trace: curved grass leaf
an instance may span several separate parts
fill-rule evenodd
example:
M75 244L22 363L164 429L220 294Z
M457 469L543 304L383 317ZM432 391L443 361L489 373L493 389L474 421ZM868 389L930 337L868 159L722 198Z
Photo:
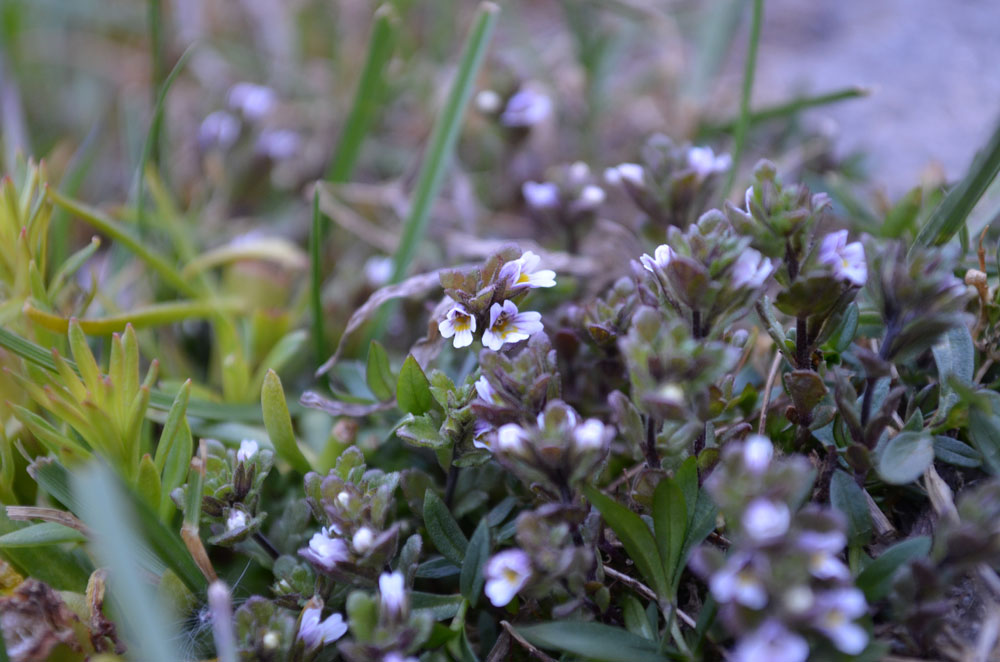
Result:
M517 628L517 632L529 642L541 648L566 652L590 660L605 662L634 662L638 660L653 662L667 660L656 643L623 629L599 623L585 622L558 621Z
M311 470L311 465L301 451L295 438L290 415L280 379L273 370L269 370L264 380L261 395L261 401L264 423L271 441L278 455L290 464L299 472L303 474Z

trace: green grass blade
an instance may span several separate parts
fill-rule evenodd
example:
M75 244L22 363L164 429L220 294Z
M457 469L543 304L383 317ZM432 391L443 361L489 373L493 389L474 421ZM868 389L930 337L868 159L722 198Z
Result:
M319 208L319 193L316 187L313 197L313 215L309 238L310 266L310 306L312 310L312 329L313 341L317 362L322 361L329 355L326 344L322 300L323 268L322 270L323 219L322 214Z
M977 153L965 177L949 192L918 233L914 245L929 246L944 244L963 227L976 204L996 177L1000 171L1000 122L999 120L985 148Z
M724 198L728 197L735 180L743 153L746 139L752 120L750 105L756 68L756 61L759 45L763 12L763 0L753 0L753 5L748 50L746 59L740 106L740 114L735 128L732 164L725 185L722 190Z
M858 86L852 86L846 88L814 96L801 96L782 103L762 108L750 113L750 124L753 125L773 120L792 117L807 109L829 105L843 101L865 97L872 93L869 88ZM699 128L698 135L733 131L740 121L739 117L719 123L706 123Z
M151 586L143 577L141 561L137 553L141 542L135 527L137 517L124 506L125 500L116 480L105 467L95 464L77 472L74 476L73 485L82 507L81 517L94 533L95 538L93 546L102 565L109 568L112 579L109 585L130 643L130 653L134 658L158 662L172 662L183 658L173 645L176 640L171 634L171 622Z
M383 79L384 72L395 48L398 19L392 5L383 5L375 11L373 25L366 58L354 97L351 109L344 124L336 151L327 173L327 179L332 182L345 182L350 180L360 154L363 142L376 115L384 86Z

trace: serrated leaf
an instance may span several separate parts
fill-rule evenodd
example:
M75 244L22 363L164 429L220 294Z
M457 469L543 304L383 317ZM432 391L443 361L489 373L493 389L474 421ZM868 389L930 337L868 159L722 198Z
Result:
M566 652L590 660L606 662L664 661L668 659L661 652L656 643L620 628L595 622L567 621L558 621L517 628L517 632L529 642L541 648Z
M418 416L427 413L432 407L434 402L428 379L417 361L411 354L407 356L400 370L397 382L396 395L398 407L403 411Z
M431 542L440 553L457 566L462 568L468 545L468 541L457 523L444 503L433 490L428 489L425 494L423 509L423 518Z
M887 597L891 589L894 576L903 565L911 560L925 556L929 553L931 545L931 539L925 535L905 540L889 548L876 559L866 566L856 579L855 583L857 587L863 591L868 602L874 602Z
M304 474L311 470L310 464L299 448L295 438L290 415L281 382L278 376L273 370L269 370L264 380L261 396L263 419L269 437L279 457L288 462L298 471Z
M451 443L441 435L437 424L429 415L417 416L408 413L397 427L396 432L397 436L416 446L436 449L447 448Z
M370 345L366 363L366 382L373 395L381 402L390 400L393 396L393 384L394 380L391 370L388 355L383 345L376 340L372 340Z
M871 538L873 527L864 492L851 476L841 470L836 470L831 478L830 489L830 501L832 506L844 514L848 523L848 541L850 546L866 545Z
M485 567L490 551L490 536L487 521L483 518L469 540L464 561L462 565L459 584L462 595L469 601L471 607L475 607L483 590L485 579Z
M917 432L901 432L887 441L878 454L876 465L877 470L881 478L888 483L902 485L913 481L920 477L924 471L934 460L933 440L931 436Z
M670 579L677 576L688 525L688 511L682 490L674 479L667 477L660 481L654 492L653 503L653 517L655 536L665 576Z
M622 543L626 551L646 581L660 597L665 598L669 596L670 585L665 574L663 561L658 551L657 543L645 522L635 513L591 486L585 486L584 492L589 501L594 505Z

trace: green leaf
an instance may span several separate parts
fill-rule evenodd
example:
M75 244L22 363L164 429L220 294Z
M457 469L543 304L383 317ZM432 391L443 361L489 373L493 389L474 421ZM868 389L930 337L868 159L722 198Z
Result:
M1000 474L1000 418L997 414L999 403L997 393L988 393L991 411L985 411L979 407L971 407L969 413L969 425L968 430L970 443L982 456L985 470L995 476Z
M837 352L843 352L850 346L856 335L859 323L859 309L857 303L851 303L846 310L843 315L840 322L826 341L829 346Z
M950 383L953 377L970 384L974 375L975 349L970 332L965 325L959 325L948 330L931 349L937 369L940 388L939 405L933 421L944 421L953 407L959 402L960 397Z
M162 474L162 487L161 498L158 510L161 520L167 521L176 509L176 506L169 494L176 488L183 484L188 473L189 464L194 452L193 440L190 428L186 420L182 420L180 427L170 448Z
M439 552L457 566L463 566L468 545L468 541L457 523L444 503L433 490L428 489L425 494L425 498L423 506L423 518L430 540Z
M404 412L419 416L430 410L433 405L433 398L428 379L417 361L411 354L407 356L400 370L397 383L396 394L398 407Z
M586 486L583 491L590 502L595 506L623 544L626 551L646 581L662 599L670 595L670 585L664 570L664 564L658 551L657 543L645 522L636 514L591 486Z
M17 529L0 536L0 548L38 547L70 542L86 542L86 537L79 531L56 522L42 522Z
M655 536L665 576L671 579L679 575L678 571L688 526L688 515L686 503L682 490L674 479L667 477L660 481L654 492L653 503L653 517Z
M160 504L161 492L161 480L151 456L147 452L140 461L138 474L135 484L135 488L140 497L152 508L158 508Z
M934 439L934 450L936 459L959 467L974 468L981 466L983 461L982 455L978 451L962 441L938 434Z
M485 567L490 551L490 534L486 519L481 519L468 543L466 555L462 565L459 585L461 591L472 607L476 607L485 582Z
M395 434L412 445L434 449L440 449L450 447L450 442L440 434L438 425L430 415L416 416L408 413L396 428Z
M167 415L156 450L154 458L156 469L162 473L165 467L168 456L181 431L182 420L184 422L187 406L190 398L191 388L191 380L187 379L181 386Z
M412 611L419 613L427 613L436 621L453 618L458 612L465 599L463 595L440 595L416 591L412 591L410 595Z
M887 441L878 453L877 462L877 469L881 478L888 483L902 485L913 481L920 477L926 469L934 460L933 438L927 434L906 431L898 434Z
M869 564L865 568L858 576L855 583L865 594L866 599L871 603L885 598L890 592L894 575L903 565L911 560L925 556L929 553L931 545L931 539L925 535L905 540L889 548L880 556Z
M392 384L394 380L390 366L388 355L383 345L376 340L372 340L370 346L367 358L366 371L366 380L369 388L378 400L384 402L390 400L393 396Z
M852 477L842 470L836 470L831 478L830 489L830 501L832 506L844 514L848 523L848 539L849 545L854 546L866 545L871 538L873 527L864 492Z
M541 648L566 652L590 660L609 662L664 661L668 659L661 653L657 644L649 640L631 633L623 629L599 623L575 621L557 621L517 628L517 632L529 642Z
M627 592L622 593L621 604L625 625L628 631L651 641L657 641L657 634L646 613L639 599L631 593Z
M0 550L0 555L14 567L21 575L33 577L48 584L57 590L80 592L84 591L93 568L89 560L81 550L70 552L60 547L50 547L44 550L25 548L21 546L2 546ZM5 537L33 527L11 520L7 517L5 508L0 507L0 533Z
M295 438L290 415L280 379L273 370L269 370L264 380L261 396L261 400L264 423L270 439L278 455L290 464L299 472L304 474L311 470L310 464L299 448Z

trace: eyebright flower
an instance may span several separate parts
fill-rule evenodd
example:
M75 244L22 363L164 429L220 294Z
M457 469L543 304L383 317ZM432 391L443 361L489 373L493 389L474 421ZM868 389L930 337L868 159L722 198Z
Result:
M748 506L744 512L741 521L746 534L757 543L768 543L784 535L788 530L790 522L790 512L787 505L782 502L775 502L765 498L756 498Z
M773 454L773 446L770 440L761 435L751 435L745 442L743 448L743 461L746 468L754 474L761 474L768 468Z
M820 245L818 257L819 263L830 264L836 277L856 286L862 286L867 280L867 265L863 245L859 242L847 243L848 233L846 229L828 234L824 237Z
M404 578L401 572L397 571L391 573L383 573L379 578L380 605L382 610L386 613L394 616L400 614L404 610L406 603L406 593L404 583Z
M478 449L487 450L491 452L494 450L492 446L489 433L494 431L494 426L485 420L477 419L473 426L473 446Z
M259 447L256 441L244 439L241 443L236 455L237 461L242 462L246 462L252 459L257 454Z
M500 111L503 101L499 94L495 91L491 89L484 89L477 93L474 103L477 109L482 113L492 115Z
M274 161L281 161L294 157L298 151L302 141L301 137L295 131L287 129L263 130L258 138L255 148L257 153Z
M333 642L341 638L347 631L348 627L341 614L335 613L324 620L320 620L322 611L320 607L310 606L303 611L298 633L298 637L304 641L308 649L314 649Z
M216 148L227 151L238 139L241 128L241 124L238 118L226 111L215 111L206 116L199 127L198 136L198 142L202 149Z
M746 248L732 265L732 283L734 287L741 287L760 288L774 270L774 266L768 258L764 258L759 252L751 248Z
M730 557L722 568L712 575L709 581L709 587L712 594L718 602L723 603L735 602L752 609L761 609L768 603L768 597L765 587L759 578L754 574L753 569L749 564L750 556L744 553L737 553Z
M522 194L527 204L532 208L538 210L551 209L556 208L559 204L559 190L555 183L547 182L543 182L527 181L522 186Z
M227 531L232 531L244 528L247 524L247 515L243 511L233 509L227 517L226 526Z
M688 165L697 175L699 179L704 179L713 174L728 171L732 164L732 157L728 154L722 154L716 157L711 147L696 147L689 148L687 155Z
M606 197L605 191L597 185L587 185L580 192L572 208L578 212L589 211L597 208L605 201Z
M313 535L307 548L300 550L300 554L317 565L327 570L333 569L338 562L346 561L350 555L346 544L343 539L330 537L328 528L324 528L319 532Z
M857 655L867 646L868 634L861 626L852 621L867 612L867 604L863 594L859 589L851 587L836 589L823 593L817 598L818 618L814 623L815 627L829 638L837 649L849 655Z
M606 436L606 427L600 420L591 418L586 420L575 428L573 436L576 446L579 450L594 450L602 448L604 444Z
M501 552L493 556L488 562L485 568L486 581L485 592L493 605L497 607L506 606L527 582L531 574L531 561L527 554L519 549L509 549Z
M385 654L382 658L382 662L419 662L418 658L410 656L404 657L402 653L394 651Z
M656 248L653 256L644 253L639 259L645 269L651 273L656 274L656 268L663 269L668 265L674 254L672 249L668 245L664 244Z
M522 88L508 100L507 104L500 117L500 123L507 127L518 128L529 128L542 122L550 114L552 103L548 96L528 88Z
M503 452L512 455L523 455L525 448L525 432L520 426L514 423L509 423L500 427L497 432L497 441L498 449Z
M850 572L846 565L835 556L846 546L846 536L842 531L838 530L830 531L804 531L800 533L796 541L798 547L809 553L809 565L810 573L817 578L826 580L833 579L846 580L850 579Z
M444 319L438 324L439 332L443 338L450 338L454 336L453 345L457 348L465 347L473 343L473 334L476 329L476 318L470 314L466 308L460 304L457 304L449 310Z
M605 181L613 185L620 185L624 183L632 186L636 188L642 188L644 185L644 170L641 165L633 163L624 163L605 170Z
M808 644L804 638L788 629L776 620L768 620L739 642L730 659L734 662L758 662L764 660L771 662L806 662L810 650Z
M228 103L231 108L240 112L249 120L253 121L261 119L271 111L276 102L276 96L273 90L269 87L247 82L236 83L228 92Z
M474 384L478 397L485 402L492 404L500 404L499 396L484 374Z
M531 251L525 251L520 258L506 263L501 269L499 278L507 282L510 287L519 287L526 286L530 288L542 287L546 288L555 286L555 272L547 269L536 270L541 258Z
M495 351L500 349L505 343L514 343L527 339L532 335L542 330L541 315L537 312L530 311L521 313L512 301L506 300L502 306L498 303L493 303L490 310L490 324L488 329L484 332L482 340L485 346Z
M366 526L362 526L357 530L352 538L352 546L357 554L363 554L369 550L374 540L374 534L370 528Z

